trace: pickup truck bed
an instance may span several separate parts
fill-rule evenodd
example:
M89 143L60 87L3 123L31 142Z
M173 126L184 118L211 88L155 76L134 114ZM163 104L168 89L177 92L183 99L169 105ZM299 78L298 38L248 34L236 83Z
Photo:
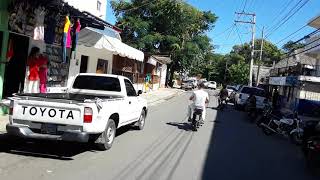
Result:
M86 100L94 99L98 98L103 99L114 99L123 98L122 96L118 96L112 95L113 96L107 95L91 95L72 93L52 93L48 94L34 93L25 93L21 94L16 94L17 97L29 97L42 98L46 100L51 99L71 100L74 101L83 102Z

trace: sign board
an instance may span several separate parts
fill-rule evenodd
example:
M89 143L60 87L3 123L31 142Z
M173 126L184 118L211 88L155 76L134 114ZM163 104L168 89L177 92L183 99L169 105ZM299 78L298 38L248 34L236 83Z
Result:
M274 85L285 86L286 84L286 77L270 77L269 82L270 85Z

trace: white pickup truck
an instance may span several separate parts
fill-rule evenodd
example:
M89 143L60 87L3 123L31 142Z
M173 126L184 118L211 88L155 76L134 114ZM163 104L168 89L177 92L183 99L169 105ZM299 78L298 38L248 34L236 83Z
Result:
M130 80L123 76L111 75L101 75L84 73L77 75L72 85L65 93L53 94L17 94L10 99L10 115L9 122L6 127L8 134L21 137L30 138L83 142L94 142L100 150L105 150L110 149L116 135L116 129L123 126L129 125L133 125L142 130L145 124L145 120L147 113L147 104L146 100L140 97L141 91L137 93Z

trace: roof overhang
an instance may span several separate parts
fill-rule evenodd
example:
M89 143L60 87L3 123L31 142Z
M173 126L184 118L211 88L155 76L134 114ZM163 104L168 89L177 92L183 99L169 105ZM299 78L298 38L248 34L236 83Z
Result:
M132 59L143 62L144 58L144 54L143 52L132 47L122 42L118 39L114 37L109 36L106 32L107 31L103 31L96 29L87 27L87 28L82 29L79 33L78 42L79 45L82 45L88 47L93 47L97 49L102 49L113 52L112 53L112 54L121 56L122 57L126 57L130 59Z
M308 22L308 26L312 27L317 29L320 28L320 15L318 16L317 16L312 19Z

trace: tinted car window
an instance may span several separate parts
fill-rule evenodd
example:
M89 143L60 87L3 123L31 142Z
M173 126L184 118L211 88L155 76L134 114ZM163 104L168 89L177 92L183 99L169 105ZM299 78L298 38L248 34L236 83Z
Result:
M257 95L255 96L260 96L264 97L265 95L265 91L260 89L245 87L241 90L241 93L250 94Z
M78 76L75 80L74 85L73 83L73 88L76 89L96 90L105 91L111 91L120 92L121 90L120 82L118 78L109 77L97 76Z
M132 84L129 80L127 80L126 78L125 83L127 94L127 96L137 96L136 91Z

